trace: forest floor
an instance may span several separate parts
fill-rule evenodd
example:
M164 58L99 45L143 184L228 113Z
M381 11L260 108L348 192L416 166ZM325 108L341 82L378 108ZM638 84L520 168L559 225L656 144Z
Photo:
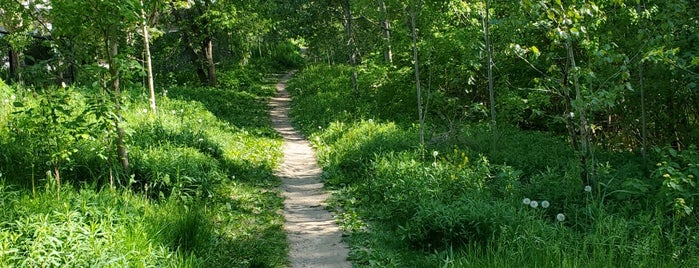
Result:
M271 115L274 127L284 138L283 149L284 157L275 174L282 179L282 188L285 199L284 203L285 231L287 232L290 249L289 256L291 267L351 267L351 263L347 259L349 251L347 246L342 240L342 234L334 220L332 214L325 209L325 201L330 195L324 191L320 177L322 170L317 164L314 152L309 143L291 124L288 115L290 107L290 96L286 89L286 82L293 76L293 71L284 76L276 86L278 94L270 100Z

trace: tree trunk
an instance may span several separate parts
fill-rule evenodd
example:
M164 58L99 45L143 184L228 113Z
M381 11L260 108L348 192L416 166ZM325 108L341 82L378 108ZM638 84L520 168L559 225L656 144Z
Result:
M589 185L595 184L591 180L590 173L588 170L588 156L590 156L589 139L589 131L587 125L587 121L584 108L579 106L575 108L579 118L579 124L578 128L580 147L580 162L582 167L581 180ZM572 42L569 38L565 44L568 58L571 69L575 72L577 69ZM582 98L577 74L573 73L573 79L572 84L575 91L575 98L577 102L582 101Z
M493 67L492 50L490 42L490 36L489 29L490 31L489 22L489 1L487 0L485 2L485 15L483 19L483 23L485 44L485 49L487 50L488 70L488 85L490 105L491 117L492 124L495 125L496 123L496 117L495 102L493 80L493 73L492 71Z
M202 44L203 49L205 53L205 56L207 68L207 74L209 85L215 87L217 84L215 69L215 65L213 57L213 43L212 39L210 36L206 37Z
M417 103L419 116L420 134L420 144L424 146L424 119L422 95L420 81L419 61L419 57L417 43L418 40L417 35L416 24L417 10L415 0L411 1L410 20L411 31L414 63L415 76L416 82L415 81L417 96Z
M10 46L8 54L9 60L9 73L10 81L13 82L22 82L19 80L21 80L19 76L19 54L16 50L11 47Z
M144 45L147 73L148 86L150 97L150 105L151 111L154 115L157 111L156 106L156 98L155 94L152 67L152 61L149 42L149 31L147 25L147 20L144 8L143 7L143 1L141 0L140 3L142 7L141 11L142 15L142 26Z
M382 33L386 48L384 54L386 62L392 65L393 63L393 56L391 42L391 23L388 17L386 6L384 0L378 0L379 4L379 8L381 13L381 27Z
M351 79L352 85L355 95L359 95L359 90L357 80L357 73L356 69L357 61L357 57L355 41L353 33L353 20L351 8L350 0L344 0L345 25L348 41L348 46L349 62L352 69L352 75Z
M118 54L118 42L108 35L106 39L108 51L109 69L111 76L112 84L112 88L115 104L115 112L116 118L114 124L117 131L117 153L123 169L127 174L130 173L128 154L125 144L125 132L123 128L120 124L121 119L120 94L120 75L117 67L116 58Z

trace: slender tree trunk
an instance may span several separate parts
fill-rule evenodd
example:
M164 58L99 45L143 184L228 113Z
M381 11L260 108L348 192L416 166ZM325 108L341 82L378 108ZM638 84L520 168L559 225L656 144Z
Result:
M497 124L496 123L496 116L495 103L493 79L493 67L492 50L490 42L490 36L489 29L490 31L489 18L489 1L487 0L485 2L485 15L483 19L484 34L485 44L485 49L487 50L488 70L488 85L490 105L491 119L493 125Z
M202 44L204 52L205 52L205 56L207 68L207 74L209 85L215 87L217 84L215 69L215 65L213 57L213 42L211 37L209 36L210 37L206 37Z
M420 131L420 144L424 146L424 122L423 103L420 82L419 59L418 48L417 44L418 40L417 34L416 25L417 10L415 0L411 2L410 21L412 41L414 64L415 75L416 83L415 81L417 96L417 101L419 117Z
M345 0L344 3L345 23L346 31L348 39L348 46L349 62L351 66L352 70L352 75L351 79L353 90L355 95L359 95L359 90L357 80L357 73L356 69L357 61L357 54L354 36L353 29L353 20L350 0Z
M578 133L579 131L580 152L581 156L580 161L582 166L581 179L589 185L594 183L591 180L590 173L588 170L588 155L590 155L589 140L589 133L587 125L587 121L584 108L580 106L575 107L578 114L579 120ZM577 69L572 42L569 38L565 44L571 69L575 72ZM582 98L577 74L573 73L573 79L572 84L575 91L575 97L576 101L582 101Z
M643 75L643 63L640 63L639 70L639 88L641 96L641 121L642 127L641 131L642 139L642 154L644 161L646 161L647 151L647 125L646 121L645 100L644 84Z
M56 184L57 195L57 199L60 200L61 185L60 172L60 166L56 164L56 165L53 166L53 174Z
M147 25L147 20L144 8L143 7L143 1L141 0L140 3L142 7L141 11L142 15L142 27L145 53L147 74L148 86L150 97L150 105L151 111L154 115L157 111L156 106L156 98L155 93L153 76L152 67L152 59L150 50L149 39L149 31Z
M379 4L379 7L381 15L381 27L382 33L386 48L384 54L386 62L392 65L393 63L393 57L391 41L391 23L389 19L388 20L388 15L386 5L384 0L378 0Z
M209 85L215 87L217 84L215 69L215 65L213 57L213 40L212 33L210 27L210 22L207 17L203 22L202 21L205 37L202 43L202 50L204 51L207 68L207 74L209 82ZM210 11L211 0L205 0L204 3L205 12L203 14L209 13Z
M120 123L121 119L120 94L120 75L117 67L116 58L118 54L118 42L107 34L106 42L107 42L109 66L109 70L111 75L112 85L111 84L114 97L116 118L114 123L117 131L117 153L123 169L126 173L130 172L128 153L125 144L125 132Z
M21 80L19 74L19 54L16 50L11 47L10 46L8 54L9 60L9 72L10 80L13 82L21 82Z

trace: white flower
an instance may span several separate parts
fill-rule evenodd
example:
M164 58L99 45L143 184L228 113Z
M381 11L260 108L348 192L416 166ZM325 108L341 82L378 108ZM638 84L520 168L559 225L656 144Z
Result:
M531 201L529 198L524 198L522 201L523 204L526 205L530 205Z
M205 140L203 138L199 138L198 141L198 142L202 142Z
M547 201L545 200L541 202L542 209L543 208L548 208L550 205L551 204Z
M556 215L556 219L561 222L565 221L566 218L564 214L562 213L560 213Z
M17 99L16 98L16 96L15 95L11 95L10 99L11 98L13 100Z
M588 185L584 187L584 191L586 192L590 192L592 191L592 187L589 185Z
M439 151L433 151L432 153L433 157L437 157L439 153L437 152Z
M142 111L143 113L147 113L148 111L148 109L144 109L146 108L142 109Z
M570 118L574 118L575 116L574 112L570 112L569 114Z
M537 208L538 206L538 202L536 201L531 201L529 205L533 208Z
M170 113L174 115L175 113L176 115L176 111L175 110L171 110Z
M9 100L8 99L4 99L4 103L8 104L9 102Z
M202 123L204 121L201 119L202 118L198 119L198 123Z
M180 109L180 113L184 113L184 110L182 109Z

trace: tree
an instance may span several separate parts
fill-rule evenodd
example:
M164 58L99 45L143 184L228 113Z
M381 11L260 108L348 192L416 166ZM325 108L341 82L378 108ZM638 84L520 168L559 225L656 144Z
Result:
M126 67L129 59L119 52L120 43L125 39L126 33L135 29L142 23L142 7L139 1L134 0L124 1L118 3L93 0L87 0L73 1L61 0L52 2L52 21L54 25L53 33L57 39L71 39L75 45L91 46L94 39L103 52L96 54L105 58L108 66L108 82L114 104L114 119L113 123L117 138L117 155L123 169L127 174L130 170L128 153L125 142L125 132L121 122L120 112L121 108L120 98L121 92L121 76L123 71L128 71ZM92 18L91 20L81 20L86 16ZM75 44L77 40L83 40L84 43Z

